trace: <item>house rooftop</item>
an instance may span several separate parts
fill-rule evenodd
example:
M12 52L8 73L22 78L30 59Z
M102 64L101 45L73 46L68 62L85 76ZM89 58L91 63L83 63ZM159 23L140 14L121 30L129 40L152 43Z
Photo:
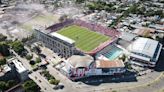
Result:
M154 33L155 31L155 29L150 28L146 28L142 27L137 29L136 29L132 32L135 34L142 36L146 36L150 34L150 33Z
M12 61L14 64L18 73L21 73L28 70L23 66L23 64L16 59L14 59L16 58L12 59Z
M11 69L6 63L5 65L1 66L0 71L0 76L2 76L6 73L12 70Z
M124 61L118 60L113 61L105 60L96 60L96 68L114 68L125 67L124 63L122 62Z

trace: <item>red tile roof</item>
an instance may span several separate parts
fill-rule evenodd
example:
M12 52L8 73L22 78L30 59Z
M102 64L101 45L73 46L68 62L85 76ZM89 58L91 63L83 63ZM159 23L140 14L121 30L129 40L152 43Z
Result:
M105 60L97 60L96 63L96 67L99 68L111 68L124 67L124 63L120 60L111 61Z

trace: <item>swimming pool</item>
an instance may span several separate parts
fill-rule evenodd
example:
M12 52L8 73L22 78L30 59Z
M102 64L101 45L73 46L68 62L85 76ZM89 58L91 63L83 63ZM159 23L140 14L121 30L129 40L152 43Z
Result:
M112 46L112 48L110 50L106 51L103 53L101 54L104 56L110 60L111 60L111 61L115 59L122 54L123 51L119 48L115 46Z

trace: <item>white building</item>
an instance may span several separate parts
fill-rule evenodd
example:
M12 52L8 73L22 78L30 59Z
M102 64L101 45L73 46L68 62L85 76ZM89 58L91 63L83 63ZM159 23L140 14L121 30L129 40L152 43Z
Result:
M124 61L118 60L111 61L107 60L97 60L96 63L96 75L115 75L123 73L127 70L124 68L125 66L123 62Z
M128 49L130 53L130 57L132 61L136 61L134 63L137 61L136 65L138 63L141 63L141 65L146 66L154 67L156 63L158 60L162 47L162 45L157 41L147 38L138 37L133 43L128 46Z
M114 61L104 60L97 60L95 61L92 57L88 55L82 56L76 55L74 55L72 56L65 61L64 61L56 66L57 69L65 75L72 80L73 80L86 77L93 76L110 75L120 74L125 72L126 71L125 66L123 62L118 60Z
M94 69L94 61L93 57L92 57L88 55L82 56L76 55L74 55L72 56L65 61L61 63L62 64L56 66L56 68L61 70L62 73L71 79L75 79L84 77L88 76L88 72L89 73L91 69Z
M28 79L28 70L24 67L22 63L17 60L19 59L14 58L12 59L11 60L11 61L14 65L16 69L17 75L21 81L26 81L24 80Z

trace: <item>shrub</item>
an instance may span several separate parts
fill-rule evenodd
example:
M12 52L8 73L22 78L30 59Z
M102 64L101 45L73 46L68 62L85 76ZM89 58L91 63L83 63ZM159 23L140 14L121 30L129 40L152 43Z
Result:
M1 58L0 61L0 65L2 65L6 64L6 59L5 58Z
M60 81L55 79L50 79L49 82L51 84L58 85Z
M23 43L19 41L14 41L11 45L15 52L19 54L19 55L24 51L25 51Z
M9 56L10 55L9 46L6 42L0 42L0 53L4 56Z
M32 65L35 65L35 61L31 60L29 63Z
M41 58L37 57L35 60L36 63L40 63L41 62Z
M33 55L26 55L26 58L27 60L31 60L33 57Z
M40 89L36 83L32 80L30 80L26 81L23 85L23 89L24 87L25 92L39 92L39 88Z

